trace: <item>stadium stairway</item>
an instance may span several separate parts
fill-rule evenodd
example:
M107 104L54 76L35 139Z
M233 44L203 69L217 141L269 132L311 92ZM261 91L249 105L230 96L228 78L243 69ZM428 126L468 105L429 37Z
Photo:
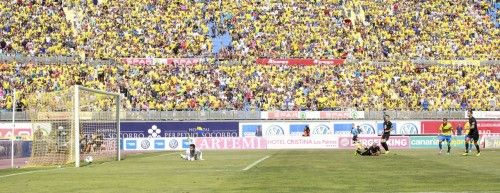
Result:
M221 32L219 27L215 21L211 21L206 24L209 30L207 36L211 37L212 45L213 45L212 49L212 53L214 54L218 54L221 50L230 46L232 42L232 37L228 29L230 27L229 25L224 27L224 31ZM222 14L219 23L226 25L225 21L231 20L232 16L227 13L223 15Z
M78 6L64 6L63 8L63 12L64 10L66 20L70 22L71 24L71 29L73 33L73 37L78 37L82 32L81 26L82 26L83 21L86 16L83 11L81 6L76 5ZM83 50L78 50L77 52L79 57L80 56L83 60L85 58L85 54ZM103 0L101 0L102 3Z
M362 28L364 24L365 20L365 11L359 2L360 1L351 1L348 3L343 5L343 10L344 18L348 18L350 20L351 24L354 28ZM354 30L350 33L353 33L353 35L358 42L362 44L363 43L363 39L360 32Z
M77 7L70 8L68 7L63 7L63 12L64 10L66 20L68 20L71 24L73 35L76 36L77 34L78 29L83 18L83 13L81 10L77 10Z
M214 38L212 38L212 45L213 43L212 53L217 54L224 48L226 48L230 46L232 41L232 38L229 32L226 31L224 34L217 36Z

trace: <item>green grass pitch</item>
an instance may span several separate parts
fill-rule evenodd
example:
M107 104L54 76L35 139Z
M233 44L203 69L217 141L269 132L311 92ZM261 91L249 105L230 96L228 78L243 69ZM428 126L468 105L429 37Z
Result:
M0 170L0 192L48 192L52 193L69 192L80 192L84 193L101 192L109 193L116 192L173 192L177 193L188 192L261 192L266 193L289 192L449 192L500 192L500 150L484 150L481 156L461 156L457 149L450 155L438 155L436 150L393 150L390 154L377 157L366 157L354 156L352 150L256 150L254 151L204 151L204 161L189 162L180 159L178 152L161 152L127 156L125 160L91 165L79 168L68 167L48 169L34 169ZM242 169L267 156L271 156L245 171Z

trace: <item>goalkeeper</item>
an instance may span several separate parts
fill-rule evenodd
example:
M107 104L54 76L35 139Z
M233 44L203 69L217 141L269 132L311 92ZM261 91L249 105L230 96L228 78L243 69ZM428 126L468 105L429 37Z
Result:
M194 144L190 144L189 149L186 150L186 155L184 155L180 154L181 158L189 161L202 160L203 160L202 153L200 150L197 150Z
M444 117L443 122L440 126L439 129L441 133L439 136L439 154L443 153L442 152L442 142L445 141L447 142L447 148L448 146L447 152L448 156L450 154L451 146L452 133L454 133L453 126L448 122L446 118L445 119Z

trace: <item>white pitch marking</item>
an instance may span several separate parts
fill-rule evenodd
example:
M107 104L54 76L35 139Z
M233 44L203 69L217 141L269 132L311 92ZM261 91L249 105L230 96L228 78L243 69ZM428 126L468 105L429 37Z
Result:
M159 157L168 155L179 154L179 152L173 152L169 153L166 153L158 155L151 156L141 157L138 159L144 159L156 157Z
M271 156L267 156L265 157L264 157L247 166L247 167L241 170L246 171L250 169L261 162L270 157Z
M153 156L145 157L143 157L143 159L148 158L160 157L163 156L175 154L179 154L179 152L170 152L172 153L167 153Z
M62 170L66 168L52 168L54 169L39 170L24 172L16 173L0 176L0 178L2 178L14 176L26 174L35 173L49 171L58 170Z
M446 193L444 192L416 192L419 193ZM466 192L449 192L452 193L468 193ZM485 191L488 192L495 192L493 191Z
M26 174L42 172L48 171L59 170L66 169L64 168L52 168L54 169L39 170L24 172L16 173L0 176L0 178L2 178L14 176ZM154 156L148 157L142 157L145 158L150 158L163 156L175 154L179 153L177 152L172 152L170 153L162 154ZM106 162L104 163L108 163L110 162ZM101 165L100 163L99 165ZM90 166L92 166L91 164Z

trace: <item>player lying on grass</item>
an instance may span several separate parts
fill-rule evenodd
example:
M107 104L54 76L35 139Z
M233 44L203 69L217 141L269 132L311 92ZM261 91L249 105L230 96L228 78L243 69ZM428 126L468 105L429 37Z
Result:
M367 156L377 156L381 154L381 150L377 143L373 143L371 146L367 147L362 147L364 146L360 143L356 143L355 145L357 149L356 150L356 155Z
M184 155L180 154L181 158L189 161L202 160L203 160L202 153L200 150L197 150L194 144L190 144L189 149L186 150L186 155Z

